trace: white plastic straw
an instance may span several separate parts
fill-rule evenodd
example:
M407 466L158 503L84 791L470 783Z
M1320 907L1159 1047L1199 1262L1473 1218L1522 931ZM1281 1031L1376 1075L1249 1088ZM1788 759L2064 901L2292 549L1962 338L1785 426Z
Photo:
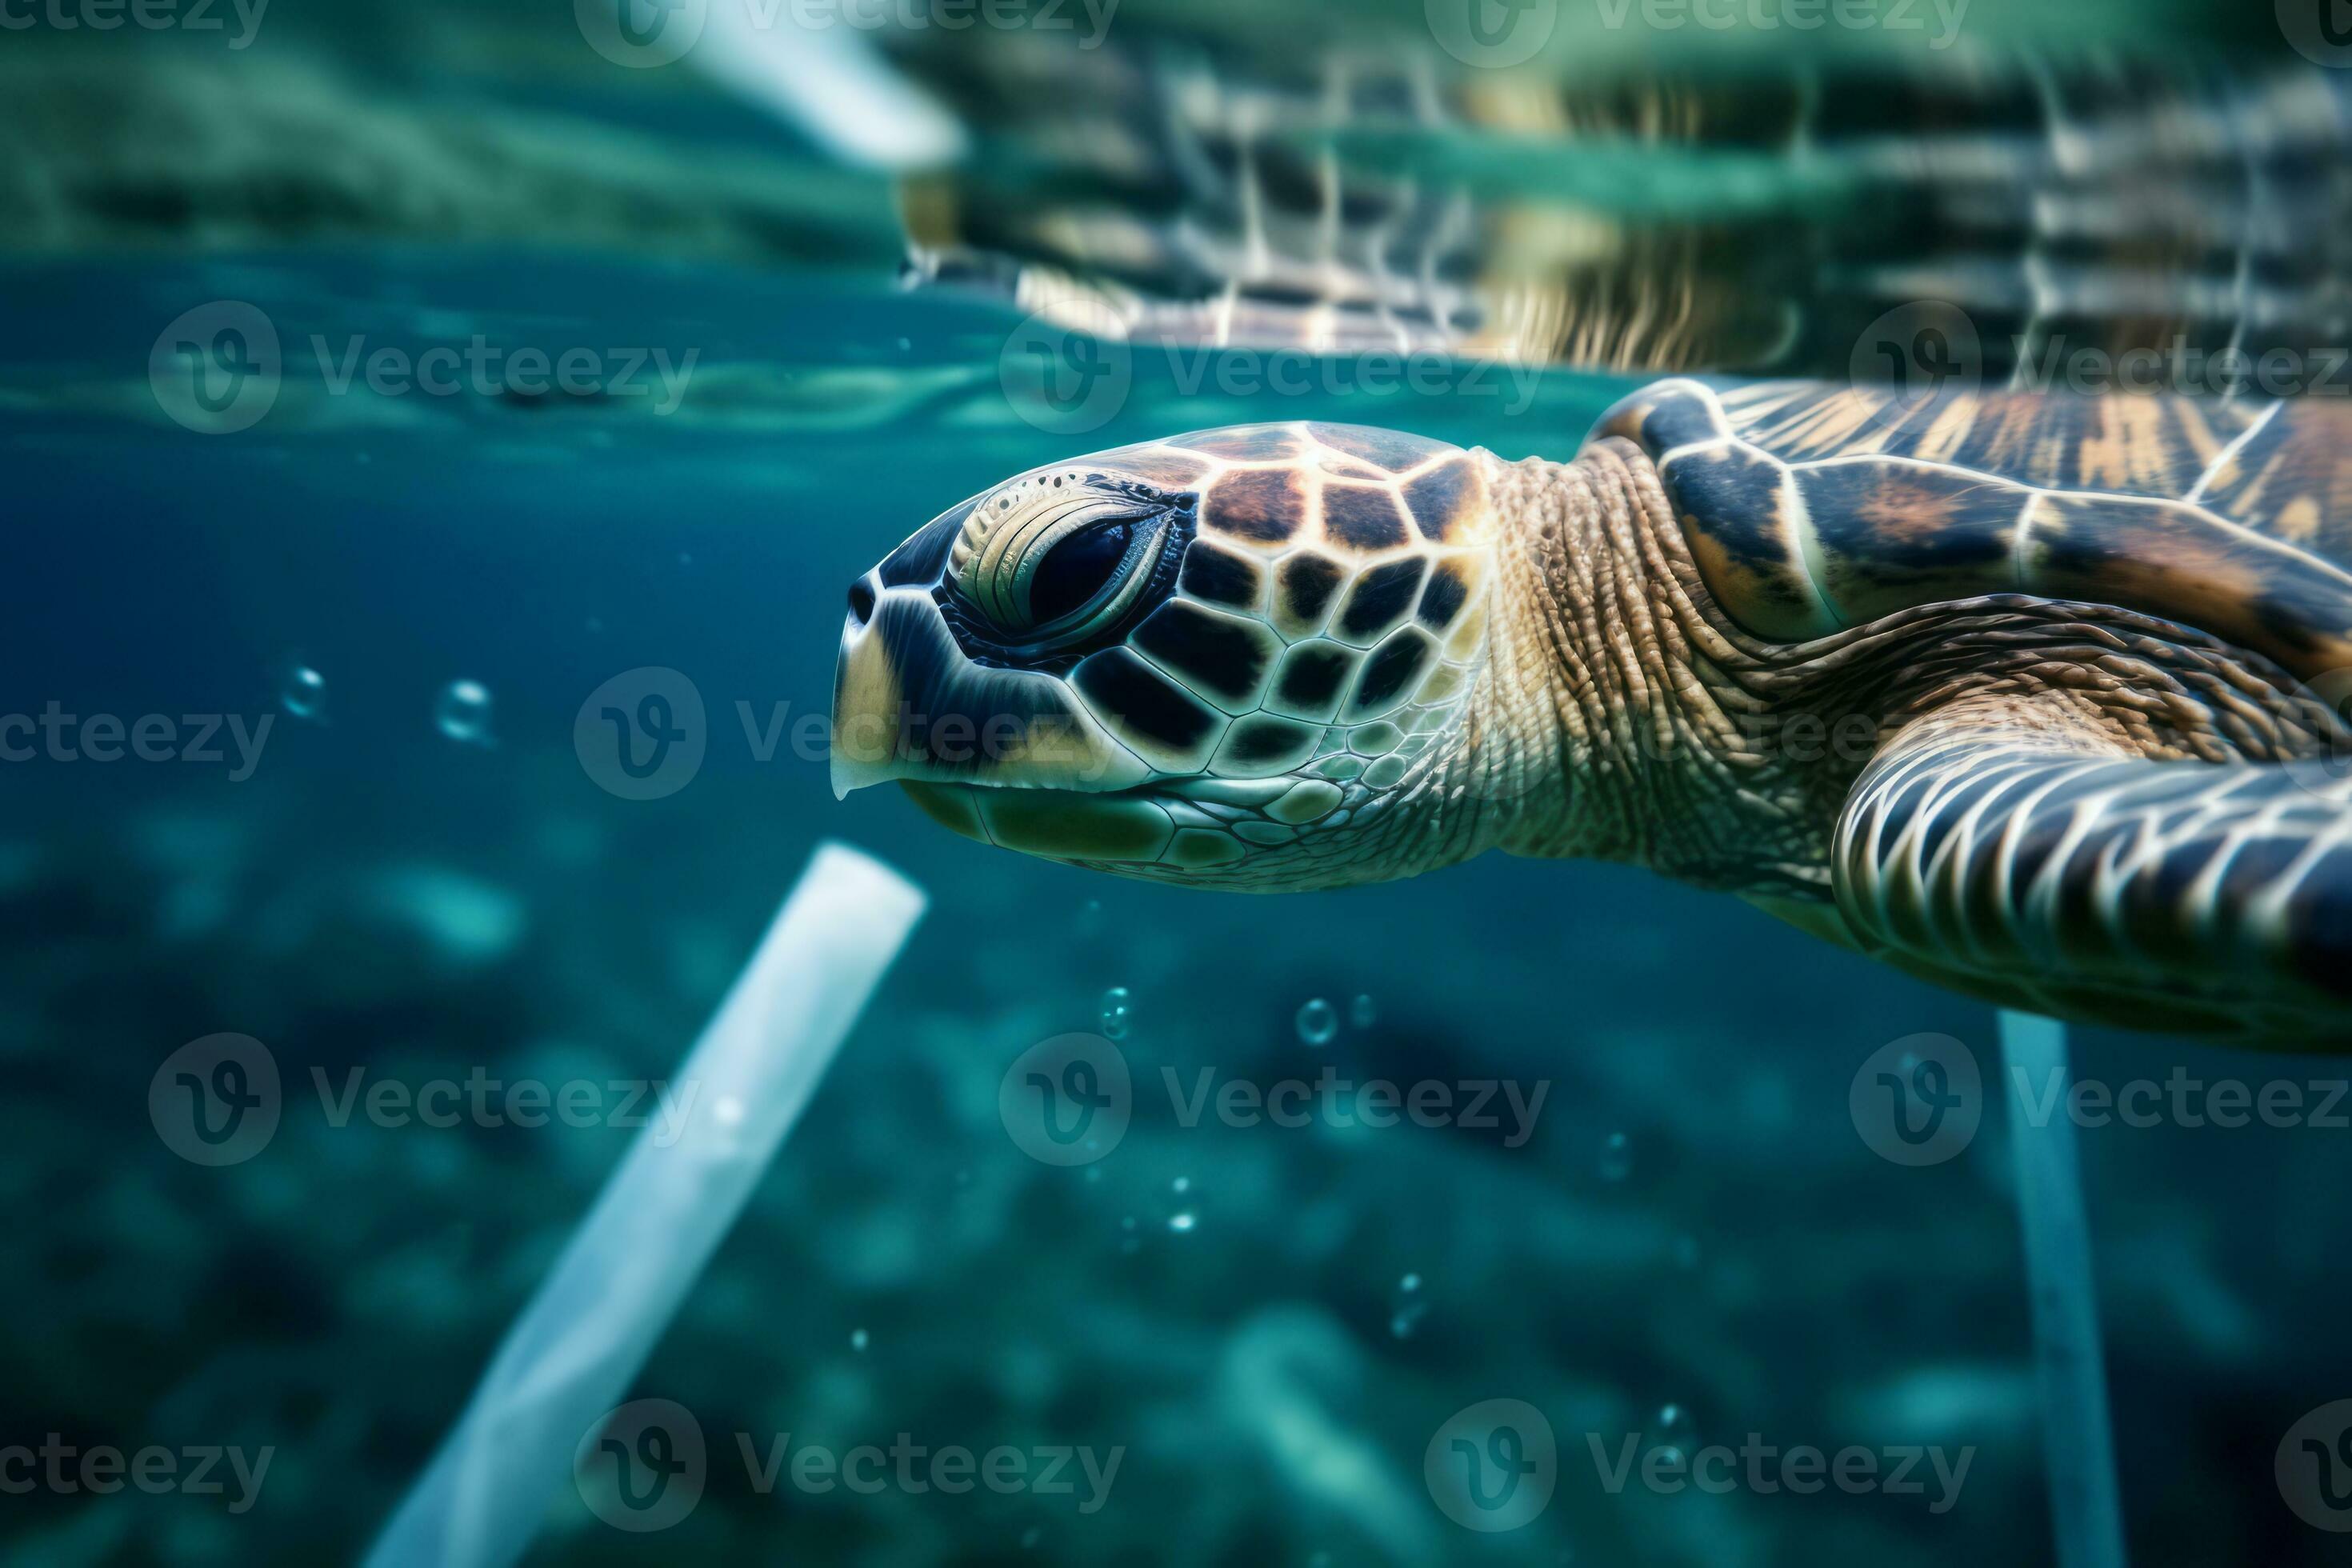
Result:
M619 1402L814 1093L831 1060L925 909L925 894L889 868L856 850L829 843L819 849L738 981L673 1080L677 1092L696 1091L684 1134L664 1147L652 1125L639 1134L542 1286L511 1328L462 1416L366 1560L373 1568L503 1568L526 1550L588 1428Z
M2046 1017L2003 1010L2000 1033L2011 1083L2010 1117L2043 1415L2043 1435L2059 1568L2125 1568L2126 1557L2087 1215L2082 1191L2074 1123L2063 1110L2070 1088L2067 1041L2063 1026ZM2037 1120L2025 1110L2031 1085L2056 1097L2058 1110Z

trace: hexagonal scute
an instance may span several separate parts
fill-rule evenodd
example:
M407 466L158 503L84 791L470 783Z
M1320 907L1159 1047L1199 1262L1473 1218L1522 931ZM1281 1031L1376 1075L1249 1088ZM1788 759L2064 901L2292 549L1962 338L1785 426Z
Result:
M1449 659L1466 660L1473 658L1484 646L1488 620L1487 605L1480 603L1458 618L1445 645L1445 655Z
M1425 558L1412 556L1386 563L1365 571L1349 589L1335 620L1331 635L1356 646L1370 647L1403 621L1418 599L1429 566Z
M1357 754L1367 758L1381 756L1394 750L1402 739L1402 733L1395 724L1384 720L1359 727L1349 733L1349 747Z
M1421 596L1417 616L1422 624L1439 636L1444 636L1466 605L1475 585L1476 574L1474 562L1459 556L1438 563L1433 571Z
M1323 624L1348 574L1337 561L1311 551L1302 551L1284 557L1276 566L1271 618L1278 632L1294 641L1315 633Z
M1070 683L1105 730L1156 770L1172 774L1200 771L1232 720L1206 705L1124 647L1101 651L1084 659L1071 674Z
M1467 678L1462 667L1444 663L1430 674L1414 695L1414 700L1426 708L1447 702L1460 692L1465 684Z
M1235 721L1211 763L1212 771L1222 777L1272 777L1287 773L1313 756L1322 738L1323 728L1257 713Z
M1154 612L1130 637L1130 643L1160 669L1193 693L1233 713L1255 710L1282 645L1272 630L1258 621L1219 612L1182 600L1171 600Z
M1433 640L1417 627L1409 626L1391 635L1365 658L1357 685L1344 710L1344 718L1350 722L1388 715L1404 704L1414 693L1424 673L1434 660L1436 646Z
M1236 538L1257 542L1276 543L1296 538L1310 511L1303 474L1292 468L1251 468L1228 471L1212 483L1199 511L1202 527Z
M1188 544L1179 581L1180 589L1192 598L1227 607L1244 610L1258 610L1264 603L1267 574L1263 563L1196 538Z
M1395 493L1387 488L1332 481L1324 484L1321 494L1324 533L1327 542L1370 553L1402 545L1411 536L1409 527Z
M1336 713L1363 654L1324 639L1314 639L1293 646L1283 658L1273 683L1262 702L1268 712L1317 722L1328 721Z
M1161 863L1189 869L1200 869L1239 861L1247 851L1241 842L1223 831L1188 827L1176 833L1168 850L1161 856Z
M1409 480L1402 490L1405 502L1423 535L1434 543L1469 536L1471 524L1476 521L1486 505L1484 483L1466 454L1445 461Z

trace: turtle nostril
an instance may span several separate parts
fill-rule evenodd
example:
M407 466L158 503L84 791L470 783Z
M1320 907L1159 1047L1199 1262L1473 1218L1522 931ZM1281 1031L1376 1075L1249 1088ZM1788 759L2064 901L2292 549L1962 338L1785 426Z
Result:
M847 601L852 630L863 629L873 615L876 605L875 595L868 580L862 578L853 583L848 591Z

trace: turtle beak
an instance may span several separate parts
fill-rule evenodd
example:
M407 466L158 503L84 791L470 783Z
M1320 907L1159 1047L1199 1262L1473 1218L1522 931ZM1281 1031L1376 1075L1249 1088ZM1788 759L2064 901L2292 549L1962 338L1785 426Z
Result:
M1150 772L1133 753L1112 741L1061 679L1045 673L978 664L964 655L933 596L945 552L931 536L945 524L961 525L961 510L943 516L852 587L837 668L832 722L831 774L835 795L884 782L1108 792L1144 783Z

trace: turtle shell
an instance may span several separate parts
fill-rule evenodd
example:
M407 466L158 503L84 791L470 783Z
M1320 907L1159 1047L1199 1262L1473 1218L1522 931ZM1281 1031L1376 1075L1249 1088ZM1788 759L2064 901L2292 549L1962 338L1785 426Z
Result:
M2263 654L2306 679L2352 663L2352 410L2340 400L2271 402L1947 389L1927 396L1809 383L1726 386L1677 378L1648 387L1605 414L1593 436L1632 439L1652 458L1709 589L1732 619L1766 640L1804 641L1921 604L2002 593L2107 604L2189 625Z

